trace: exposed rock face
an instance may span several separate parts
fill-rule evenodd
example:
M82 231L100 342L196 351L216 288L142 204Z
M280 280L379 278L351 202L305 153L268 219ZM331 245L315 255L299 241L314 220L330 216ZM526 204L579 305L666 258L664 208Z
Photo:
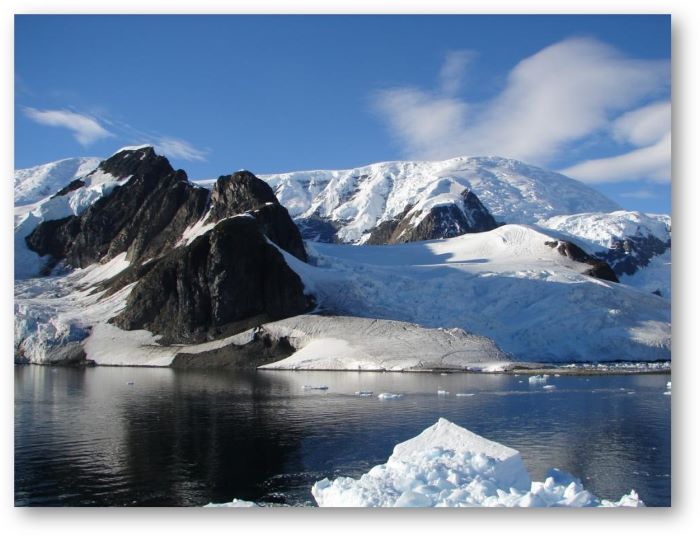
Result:
M465 189L454 203L440 204L431 207L409 206L393 220L383 222L373 230L365 244L390 244L455 237L463 234L487 231L494 229L499 225L474 193Z
M240 171L231 175L219 177L213 188L211 196L211 207L207 221L219 221L225 218L248 212L253 215L260 225L265 235L283 249L303 261L307 261L307 256L299 230L292 220L287 211L278 201L270 186L247 171Z
M631 236L613 241L610 248L606 251L597 254L604 258L613 269L617 275L631 275L637 272L639 269L647 266L653 257L664 253L671 248L671 240L664 241L653 235L646 236Z
M198 342L234 333L264 322L296 315L309 310L313 303L304 294L304 287L297 274L288 267L279 251L267 241L255 219L243 216L224 220L187 246L175 249L157 262L138 282L130 294L125 309L114 319L114 323L125 330L144 329L163 335L167 342Z
M85 182L80 179L75 179L64 187L51 197L52 199L57 197L66 195L69 193L85 186Z
M187 227L201 218L206 207L208 191L190 184L184 171L175 171L164 157L156 155L150 147L135 151L121 152L101 163L96 172L108 173L116 177L132 177L125 185L116 188L107 196L100 199L80 216L72 216L59 220L42 222L25 238L29 248L41 255L51 255L54 262L65 259L67 264L74 267L84 267L103 259L109 259L125 251L129 260L158 255L175 244Z
M337 233L338 229L336 223L330 220L317 217L310 217L306 218L298 218L294 220L298 228L303 239L316 242L327 243L338 243L338 238Z
M240 368L249 369L275 362L287 358L297 350L290 343L288 337L274 337L263 328L255 328L251 342L243 345L237 345L233 344L204 352L194 353L181 352L175 356L170 366L174 368Z
M560 254L569 258L575 261L591 265L592 267L584 273L593 277L603 280L619 283L619 280L612 268L604 261L587 253L582 249L576 245L567 241L559 240L557 241L548 241L544 243L550 247L555 248Z

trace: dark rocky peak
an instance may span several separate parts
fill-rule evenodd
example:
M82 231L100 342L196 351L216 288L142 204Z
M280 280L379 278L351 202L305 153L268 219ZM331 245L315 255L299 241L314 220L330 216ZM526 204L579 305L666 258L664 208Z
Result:
M474 193L466 189L460 194L459 201L452 204L438 205L426 210L409 205L404 211L391 220L383 222L372 230L366 244L390 244L455 237L463 234L490 231L498 226L494 218Z
M188 245L174 249L131 278L138 282L128 297L126 307L112 322L126 330L147 329L164 337L163 342L197 342L229 335L269 321L308 312L314 303L304 293L304 286L298 275L287 265L282 255L266 238L261 231L261 226L252 218L239 217L226 219Z
M108 173L119 178L124 178L130 176L141 176L149 178L156 178L165 176L174 171L167 158L157 154L151 146L145 146L137 148L121 150L99 164L98 169L91 173L101 172Z
M229 217L246 213L252 215L260 225L263 233L273 242L286 251L303 261L307 260L302 238L298 228L289 215L287 210L279 203L273 191L269 185L248 171L240 171L231 175L219 177L212 190L209 216L208 221L219 221Z
M188 182L184 170L174 171L165 158L155 156L150 147L136 151L123 151L107 161L128 152L130 157L139 152L145 156L141 162L151 162L140 166L131 166L137 172L126 184L117 187L108 195L98 200L81 215L41 223L26 237L27 247L41 255L51 255L48 266L62 260L71 267L85 267L100 260L112 258L125 251L129 260L158 255L177 242L185 229L203 216L208 198L208 192ZM102 170L117 168L108 166Z
M258 209L268 203L279 204L272 188L266 183L248 171L242 170L227 176L222 176L218 178L212 190L210 221L217 221L227 217Z
M559 254L577 262L591 265L591 268L583 272L586 275L603 280L619 283L619 279L607 262L587 253L581 248L571 242L562 240L545 241L546 245L557 250Z

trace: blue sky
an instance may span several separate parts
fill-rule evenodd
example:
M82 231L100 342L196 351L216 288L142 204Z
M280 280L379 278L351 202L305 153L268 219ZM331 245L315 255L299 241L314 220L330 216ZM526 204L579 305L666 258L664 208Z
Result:
M17 16L15 20L15 166L19 168L77 155L107 156L124 145L152 143L193 179L213 177L243 168L259 173L325 168L347 168L377 161L404 159L438 159L461 155L497 154L562 171L602 191L627 209L670 213L670 16L528 16Z

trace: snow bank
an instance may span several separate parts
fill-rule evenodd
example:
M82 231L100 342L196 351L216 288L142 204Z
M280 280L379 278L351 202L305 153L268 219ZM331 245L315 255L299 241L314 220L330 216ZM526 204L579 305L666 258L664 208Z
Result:
M287 359L260 367L265 369L318 370L388 370L392 371L445 369L470 370L492 367L496 362L502 367L510 365L510 360L491 340L456 329L427 329L414 324L388 320L341 316L302 315L267 324L262 327L275 338L288 337L292 346L299 349Z
M479 436L442 418L414 438L395 446L394 451L385 464L376 466L358 479L340 477L332 481L324 479L312 485L312 493L319 506L390 507L448 507L481 506L535 507L558 506L580 507L621 506L636 507L645 506L633 490L616 502L600 500L584 489L580 481L561 471L551 470L544 482L532 482L518 451Z

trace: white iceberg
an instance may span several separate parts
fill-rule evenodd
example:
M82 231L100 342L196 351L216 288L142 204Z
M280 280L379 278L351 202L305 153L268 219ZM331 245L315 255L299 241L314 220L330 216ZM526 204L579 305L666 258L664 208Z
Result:
M358 479L339 477L332 481L324 479L314 484L311 492L320 507L455 507L478 506L538 507L559 506L580 507L645 506L634 490L617 501L600 500L584 489L580 481L562 471L551 470L544 482L532 482L518 451L496 442L491 441L441 418L438 422L410 440L396 445L392 454L385 464L376 466Z
M403 394L397 393L383 392L385 393L379 393L378 398L382 400L403 398Z
M546 375L538 375L530 376L528 379L529 384L546 383L548 379L548 375L544 374Z

